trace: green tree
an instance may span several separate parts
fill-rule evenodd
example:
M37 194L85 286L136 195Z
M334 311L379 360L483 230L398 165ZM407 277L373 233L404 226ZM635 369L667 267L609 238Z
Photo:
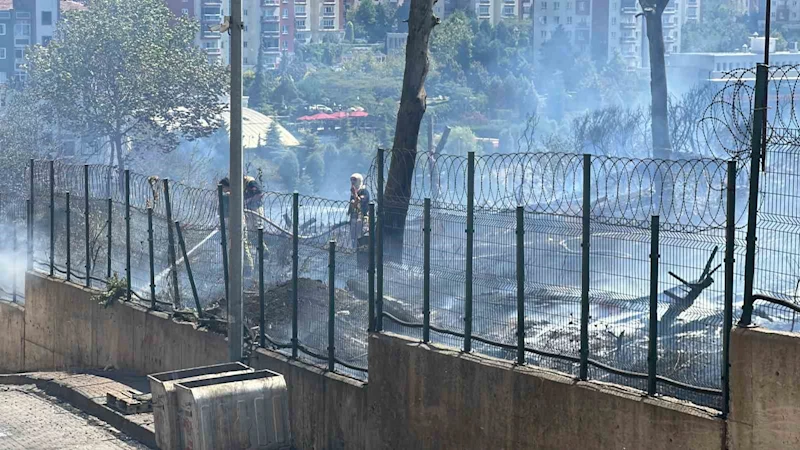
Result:
M273 120L267 133L263 147L269 152L275 152L282 151L284 148L280 138L280 134L277 122Z
M702 21L692 21L685 24L682 30L682 50L686 52L728 52L738 50L744 45L748 43L749 33L746 17L739 14L732 8L733 4L723 0L708 0L703 2L703 14Z
M430 51L436 62L451 74L457 74L467 69L471 61L474 33L469 20L461 10L455 12L433 31L430 46Z
M456 127L452 128L447 141L442 152L449 154L464 155L471 151L477 152L481 149L476 140L476 137L469 127Z
M359 4L355 11L353 21L355 25L356 37L368 38L370 33L374 28L377 22L375 3L371 0L362 0Z
M309 155L306 161L304 173L309 179L315 192L320 188L325 175L325 165L324 156L322 151L315 151Z
M101 136L110 143L112 159L122 170L128 153L122 150L125 143L138 143L147 137L169 148L175 146L181 137L194 138L208 135L221 126L224 105L218 100L228 94L228 76L223 65L209 64L207 54L193 43L198 31L198 24L185 17L176 18L162 0L94 0L88 10L69 12L57 25L57 38L47 46L35 46L30 53L29 86L36 101L44 103L53 120L62 127L88 135Z
M286 104L295 100L299 97L299 92L295 84L293 78L289 75L281 77L277 86L269 96L270 102L276 105Z
M346 25L345 34L345 41L352 44L355 38L355 29L352 21L348 21Z
M300 175L300 167L298 159L294 151L290 150L286 150L281 155L279 164L278 173L285 187L289 190L293 190L297 188Z

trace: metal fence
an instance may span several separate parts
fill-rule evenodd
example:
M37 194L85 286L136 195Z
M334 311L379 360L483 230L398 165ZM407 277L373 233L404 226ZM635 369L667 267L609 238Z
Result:
M612 381L655 393L667 394L726 410L727 335L731 326L734 282L733 253L735 248L737 218L743 218L742 208L736 208L736 163L712 159L665 161L562 154L468 155L438 155L395 150L378 156L369 177L374 192L388 192L379 202L378 224L404 228L401 256L390 240L397 230L387 230L382 281L378 280L378 328L497 357L553 368L580 378ZM403 192L383 185L394 163L406 167L414 160L415 170L405 215Z
M438 157L433 186L429 166L435 154L415 153L416 168L404 221L396 221L398 198L381 198L392 158L411 158L411 152L380 152L368 180L378 197L366 237L355 244L351 241L347 202L281 193L266 193L262 210L247 212L244 307L247 345L269 347L357 378L367 378L367 329L396 331L430 342L563 371L579 378L618 382L655 394L668 394L725 410L727 337L732 321L732 259L724 256L734 250L736 217L735 164L713 159L670 161L620 159L585 155L534 154ZM32 161L28 177L29 199L5 202L7 223L27 224L16 254L28 251L29 268L105 291L97 301L134 301L225 332L227 275L225 222L220 220L221 191L213 192L103 166L76 166L47 161ZM403 223L402 247L393 247L388 224Z

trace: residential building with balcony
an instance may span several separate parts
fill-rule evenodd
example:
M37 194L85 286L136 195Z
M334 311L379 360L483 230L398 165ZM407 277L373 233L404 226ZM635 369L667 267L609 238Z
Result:
M520 18L520 0L474 0L473 6L476 17L481 20L486 20L495 25L503 20L510 20Z
M229 2L222 0L166 0L167 5L176 16L187 16L198 21L200 25L200 30L195 41L198 46L206 51L210 62L216 62L227 65L229 61L230 38L228 34L213 30L212 28L221 24L225 15L227 15Z

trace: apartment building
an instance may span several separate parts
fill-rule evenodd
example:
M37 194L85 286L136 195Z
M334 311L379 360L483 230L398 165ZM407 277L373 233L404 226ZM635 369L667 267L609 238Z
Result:
M200 25L200 30L196 39L197 45L206 51L210 61L228 64L229 58L230 39L228 34L213 30L213 27L220 25L229 8L229 2L225 0L166 0L167 5L176 16L187 16L198 21Z
M33 45L48 45L55 32L55 25L60 15L61 3L57 0L0 0L0 83L5 83L11 80L24 81L27 77L24 67L28 48ZM70 1L62 2L67 9L76 9L83 6Z
M528 11L533 21L534 35L534 45L538 47L544 42L551 38L556 28L562 27L573 46L580 51L589 51L594 60L604 62L616 54L620 54L628 67L632 69L646 67L649 63L649 53L645 22L638 14L642 11L637 0L560 0L535 0ZM680 52L681 32L682 27L686 22L699 20L700 0L684 0L670 2L662 17L664 39L666 55ZM525 14L525 7L523 3L523 18Z
M495 25L503 20L512 20L520 17L521 12L520 10L521 4L520 0L474 0L473 6L476 17L481 20L486 20Z

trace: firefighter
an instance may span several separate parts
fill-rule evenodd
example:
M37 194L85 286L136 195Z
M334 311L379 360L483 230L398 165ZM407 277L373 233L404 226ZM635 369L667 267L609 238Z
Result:
M348 210L350 221L350 235L352 244L354 248L358 248L358 239L363 236L364 228L364 224L368 222L368 207L370 200L370 195L363 183L363 177L360 173L355 173L350 176L351 190L350 200Z
M245 276L251 273L254 268L254 260L250 246L250 233L255 233L258 228L262 223L260 216L264 216L263 198L264 194L256 179L250 176L245 176L243 180L244 209L258 214L258 216L245 212L244 216L245 220L245 229L242 235L243 245L245 260ZM223 191L223 209L224 217L227 217L230 192L230 180L226 177L219 181Z

